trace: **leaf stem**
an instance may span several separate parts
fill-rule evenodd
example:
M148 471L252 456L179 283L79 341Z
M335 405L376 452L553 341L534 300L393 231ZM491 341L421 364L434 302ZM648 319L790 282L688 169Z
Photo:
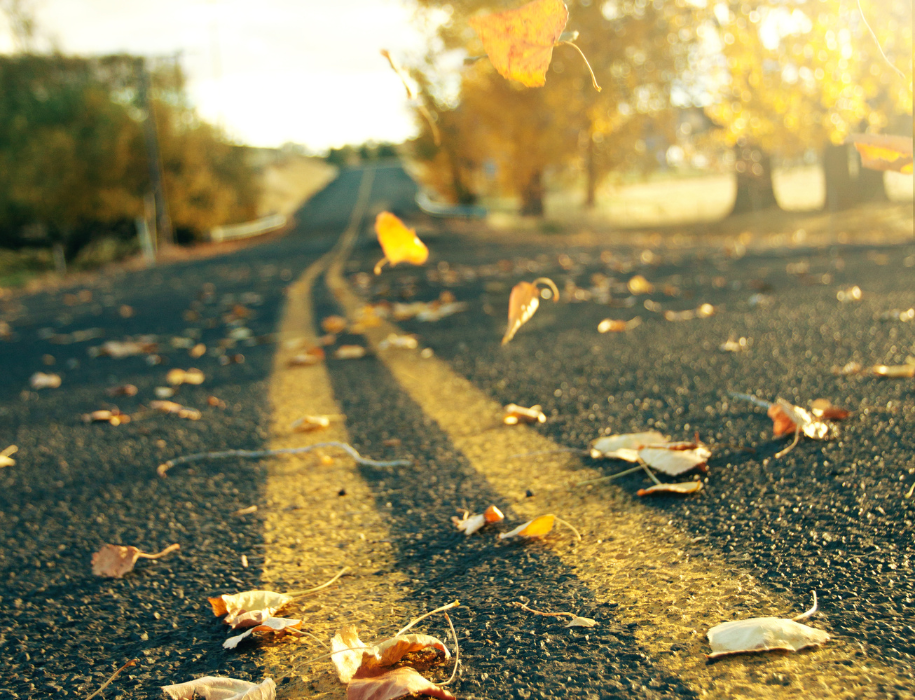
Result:
M525 604L517 601L513 601L512 604L534 614L549 617L561 617L565 616L572 617L576 617L572 612L555 612L551 613L534 610Z
M802 620L807 619L816 613L818 609L818 603L817 599L816 590L812 591L813 599L813 605L810 609L803 613L791 619L797 622Z
M592 80L592 84L596 91L601 92L601 88L598 84L592 68L587 58L580 48L576 44L571 41L560 41L559 44L563 44L571 46L575 48L581 56L585 63L590 73Z
M156 554L149 554L142 552L137 553L138 558L157 559L162 557L168 554L173 551L180 549L180 543L174 543Z
M790 452L798 444L801 431L800 426L796 426L795 431L794 438L790 445L782 450L776 453L774 456L775 459L778 459Z
M439 612L443 612L457 607L461 604L456 600L448 604L426 613L414 619L394 635L396 637L403 634L414 626L419 622L428 617Z
M130 660L112 674L100 688L86 698L85 700L91 700L98 695L107 687L108 687L119 674L127 668L135 666L137 663L136 659Z
M342 576L345 572L349 570L350 566L344 566L338 573L325 583L312 588L300 591L289 592L288 595L299 597L325 588L331 585Z
M578 486L606 481L607 481L633 473L642 469L642 464L608 476L604 476L586 480L577 483Z
M451 675L448 680L440 685L445 686L451 683L455 680L460 665L459 652L459 644L455 629L450 617L447 613L443 613L449 625L455 644L455 664Z
M556 522L560 523L569 528L576 536L580 542L582 538L578 530L572 525L568 522L560 518L554 516Z

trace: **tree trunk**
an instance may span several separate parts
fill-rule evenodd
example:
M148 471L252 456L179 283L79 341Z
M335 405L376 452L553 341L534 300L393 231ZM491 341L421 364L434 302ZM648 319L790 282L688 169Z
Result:
M844 144L838 145L827 143L823 152L823 165L826 193L824 207L825 211L836 212L850 208L858 202L858 192L849 165L849 146Z
M520 213L524 216L534 216L541 217L544 213L544 207L543 200L544 194L542 180L542 171L537 170L533 173L521 192L522 204Z
M731 215L735 215L759 211L771 208L779 208L774 193L772 181L771 161L769 155L757 147L744 143L738 143L735 147L735 167L737 182L737 192Z

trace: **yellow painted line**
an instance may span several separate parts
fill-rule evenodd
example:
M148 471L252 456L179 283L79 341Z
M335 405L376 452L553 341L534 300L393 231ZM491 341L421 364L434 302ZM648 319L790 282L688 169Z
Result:
M395 571L386 522L377 509L373 495L358 472L354 461L337 450L327 449L324 460L315 453L279 458L268 466L263 577L263 587L282 592L304 590L324 582L345 565L351 567L350 573L328 588L299 600L283 614L304 619L303 629L328 643L338 628L349 623L368 631L364 638L373 638L376 632L393 632L415 612L401 601L401 591L408 581ZM271 406L269 449L300 447L328 441L350 442L344 421L332 422L329 429L311 433L295 433L289 428L293 421L305 415L340 415L326 366L289 367L290 358L317 342L311 302L311 288L338 249L334 249L312 265L289 288L279 330L279 342L269 386ZM327 661L307 667L300 662L326 652L326 648L308 636L294 643L269 644L264 657L265 673L275 679L291 676L293 681L279 687L280 698L345 698L345 691ZM366 169L347 234L356 234L368 201L373 171ZM337 496L341 488L346 490L346 496Z
M662 669L679 678L702 698L823 698L900 697L899 692L911 692L912 679L899 669L855 654L860 648L851 640L833 640L823 648L810 652L734 657L707 664L707 629L728 620L771 615L790 618L810 605L809 597L791 601L770 591L751 574L721 556L692 542L690 535L670 525L663 515L635 501L615 486L575 487L579 480L600 475L569 455L510 459L512 455L561 448L557 444L525 426L502 426L502 407L436 357L423 358L418 351L380 348L380 341L401 329L386 321L364 330L366 339L393 376L429 418L433 419L478 473L525 519L552 512L572 523L582 532L584 541L576 544L561 529L544 540L561 562L588 587L597 601L618 603L615 615L623 624L634 623L636 639ZM351 319L365 303L346 283L342 274L351 236L328 267L328 285ZM827 615L814 616L812 626L827 626ZM527 488L535 491L536 499L524 498ZM475 503L478 512L490 504Z

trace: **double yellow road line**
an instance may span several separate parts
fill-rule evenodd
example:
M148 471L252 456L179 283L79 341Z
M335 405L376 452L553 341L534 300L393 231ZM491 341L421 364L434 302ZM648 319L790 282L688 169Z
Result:
M705 633L711 626L736 618L770 615L791 617L809 601L787 600L769 590L753 576L672 526L660 513L638 503L614 486L574 487L582 477L596 475L571 454L538 456L535 462L509 458L520 453L557 451L561 446L525 426L501 426L502 407L436 357L423 357L418 350L383 347L380 342L400 329L387 321L364 330L365 341L406 394L447 436L484 482L524 519L551 511L577 525L584 539L573 546L560 535L545 540L555 557L588 588L596 602L616 603L615 616L620 623L634 625L636 640L660 669L676 677L702 698L816 698L911 697L913 679L905 670L866 658L853 640L835 639L822 649L799 654L734 657L708 665ZM306 628L325 641L343 624L355 624L380 635L397 628L415 611L401 593L409 588L392 561L386 517L352 461L335 453L326 465L310 454L273 464L267 483L265 586L283 590L305 588L326 578L346 564L355 572L302 607ZM308 343L316 339L311 307L311 288L323 272L333 296L353 321L365 303L344 280L343 267L351 251L370 198L373 171L366 170L351 221L335 248L313 265L291 286L280 330L281 341L271 382L273 447L296 447L330 440L349 441L344 422L316 435L290 433L289 425L304 414L340 414L326 365L288 368L297 341ZM286 697L344 697L326 666L296 668L282 645L267 654L267 669L275 676L294 675L297 680L280 689ZM530 487L538 494L535 503L523 496ZM339 488L346 488L346 499L333 498ZM322 647L316 642L308 650L320 655ZM821 614L813 624L829 626Z

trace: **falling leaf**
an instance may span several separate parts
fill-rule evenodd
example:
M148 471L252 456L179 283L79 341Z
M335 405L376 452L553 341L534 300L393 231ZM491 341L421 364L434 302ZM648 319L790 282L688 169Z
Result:
M504 345L511 341L518 329L532 318L539 306L540 290L537 285L541 283L546 285L551 291L554 302L559 302L559 292L554 282L548 278L539 278L532 283L520 282L513 287L509 300L508 327L500 344Z
M527 408L514 404L509 404L504 407L504 413L503 422L507 425L515 425L521 423L546 423L546 417L542 411L540 405L535 405L529 408Z
M276 687L274 681L268 678L258 684L246 681L223 677L214 677L209 676L179 684L162 686L162 689L171 700L191 700L198 697L207 700L276 700Z
M346 318L338 315L333 315L324 318L321 322L321 328L327 333L339 334L345 331L348 325Z
M874 170L893 171L912 175L913 169L913 139L909 137L890 135L866 134L851 134L846 138L846 143L853 143L861 157L863 166Z
M485 50L497 72L505 78L517 81L528 87L539 87L544 85L554 46L560 38L568 19L568 11L562 0L536 0L514 10L473 17L469 21L470 26L479 34Z
M711 455L711 451L704 445L691 442L688 447L680 448L678 443L671 443L667 445L644 447L638 450L638 457L652 468L656 470L671 476L677 476L693 469L705 466L708 459Z
M669 484L656 484L644 489L637 490L637 496L643 496L669 493L676 494L690 494L700 492L703 488L703 483L699 480L679 483Z
M332 658L341 682L348 683L357 675L369 673L377 669L397 663L406 654L429 649L437 652L446 658L450 658L450 653L442 641L432 636L420 634L404 634L393 637L374 645L367 645L360 640L355 626L348 626L336 632L331 642L333 654Z
M670 441L668 437L656 431L648 431L647 432L613 435L599 438L593 441L590 446L590 456L594 459L606 458L619 459L631 462L638 462L638 450L644 447L664 444Z
M57 388L61 386L61 378L59 375L40 372L35 372L30 378L30 384L32 388L38 390L48 388Z
M374 266L375 275L379 275L383 266L387 261L392 267L402 262L406 262L415 265L422 265L428 258L428 249L417 236L414 229L408 229L399 218L390 212L382 211L376 217L375 227L379 242L384 253L384 257Z
M201 370L194 368L183 370L178 368L174 368L167 373L166 378L167 383L173 386L179 386L183 384L199 385L205 381L205 375Z
M186 407L171 401L166 401L158 400L150 402L150 406L152 409L165 414L173 414L185 419L194 420L198 420L203 416L198 410Z
M499 539L506 539L518 536L528 538L545 536L551 531L557 518L551 514L547 514L534 519L523 524L511 531L506 533L500 533Z
M830 436L830 429L827 424L817 420L806 410L791 404L780 398L768 408L767 414L773 421L773 433L776 438L787 434L791 434L799 431L811 439L824 440Z
M413 697L418 695L429 696L443 700L455 700L455 695L425 679L421 674L411 667L406 666L386 671L380 675L355 679L350 682L347 688L346 700L394 700L398 698Z
M250 628L241 634L231 637L224 641L223 648L230 649L236 648L240 642L254 633L259 632L274 633L277 637L289 633L295 634L295 630L301 625L302 620L296 619L269 617L260 624Z
M816 399L811 404L811 409L814 416L830 420L843 420L852 414L846 409L835 406L827 399Z
M625 332L639 326L642 322L642 318L637 316L627 321L609 319L605 319L600 322L597 329L599 333L618 332Z
M293 597L287 595L264 590L254 590L231 595L225 594L215 597L208 598L215 616L227 615L223 621L234 629L250 627L262 623L266 619L274 616L276 612L293 601Z
M0 468L11 466L15 466L15 461L10 457L18 451L18 447L15 445L10 445L1 452L0 453Z
M482 528L485 524L490 523L500 522L504 519L504 515L495 505L491 505L484 513L480 514L469 515L469 511L465 511L462 518L452 517L452 521L458 529L463 531L468 536Z
M158 559L173 551L180 549L180 545L175 543L156 554L147 554L132 546L124 546L107 544L92 555L92 567L94 575L116 578L120 578L131 571L139 558Z
M643 275L636 275L628 281L627 286L631 294L636 295L650 294L654 291L654 287Z
M341 345L334 351L334 357L341 360L358 359L365 357L367 353L367 351L365 347L357 345Z

